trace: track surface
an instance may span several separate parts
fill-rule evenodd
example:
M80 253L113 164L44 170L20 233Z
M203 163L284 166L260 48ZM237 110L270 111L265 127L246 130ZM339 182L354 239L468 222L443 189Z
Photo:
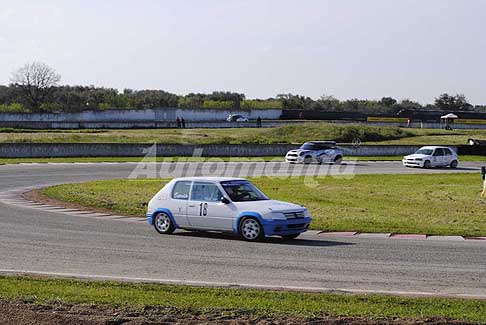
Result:
M478 241L441 241L401 240L374 238L338 238L320 237L315 231L304 235L301 240L286 243L276 238L264 243L248 243L226 235L179 232L171 236L159 236L149 225L69 216L0 203L0 269L4 272L26 271L36 273L71 275L85 277L201 284L233 284L268 287L292 287L310 290L336 289L357 292L361 291L486 297L486 243ZM10 165L0 166L0 191L24 187L91 180L128 177L136 165L125 164L74 164ZM398 163L360 163L353 169L354 173L380 173L443 172L450 170L427 170L405 169ZM477 172L480 164L464 163L461 172ZM334 166L318 173L333 174L341 167ZM160 176L170 176L165 166L157 172ZM254 176L264 169L256 166ZM285 173L277 170L277 176Z

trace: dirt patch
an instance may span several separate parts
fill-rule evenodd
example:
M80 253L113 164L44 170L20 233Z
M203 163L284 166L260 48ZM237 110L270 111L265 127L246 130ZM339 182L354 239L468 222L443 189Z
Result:
M118 308L96 305L89 305L45 304L41 305L22 302L0 301L0 324L36 324L40 325L75 324L97 325L106 324L128 324L133 325L146 324L239 324L243 325L248 324L353 324L361 324L365 325L374 324L470 324L463 322L458 322L450 320L437 318L418 320L372 319L353 317L325 317L311 318L289 317L265 317L252 315L242 311L228 311L220 310L204 313L182 311L169 307L146 307L139 309Z
M28 200L35 202L58 207L62 207L72 209L76 209L86 211L90 211L100 213L111 214L115 214L113 210L97 208L92 208L84 206L79 204L67 202L51 198L48 197L41 193L41 189L36 189L23 193L23 197ZM116 213L116 215L122 216L139 217L141 216L125 215L120 213Z

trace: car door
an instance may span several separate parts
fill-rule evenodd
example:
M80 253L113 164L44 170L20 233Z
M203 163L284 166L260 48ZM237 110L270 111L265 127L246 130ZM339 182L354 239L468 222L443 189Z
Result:
M224 230L233 230L234 205L230 204L224 204L220 199L224 196L217 184L208 182L194 182L192 186L191 194L187 210L189 222L192 227L205 229Z
M444 156L443 165L450 165L452 163L453 159L453 155L450 149L448 148L444 148Z
M443 148L436 148L432 156L432 166L440 166L444 165L444 152Z
M316 152L316 157L319 163L320 162L330 162L331 160L331 156L326 153L326 152L328 148L327 146L321 144L317 144L315 148Z
M192 181L177 181L174 185L172 189L171 195L171 199L166 203L168 209L171 211L178 226L183 227L190 225L187 218L187 207L190 194L191 187Z

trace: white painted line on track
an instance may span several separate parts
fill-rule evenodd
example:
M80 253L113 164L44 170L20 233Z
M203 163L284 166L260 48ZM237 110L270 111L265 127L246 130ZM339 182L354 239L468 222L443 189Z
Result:
M327 293L362 294L375 294L422 297L444 297L463 298L486 299L486 295L482 295L458 293L443 293L419 291L383 290L372 290L348 288L336 288L314 287L268 285L241 283L215 282L208 281L169 279L134 277L113 276L107 275L90 275L75 273L52 272L19 270L11 269L0 269L0 274L49 276L54 277L88 280L107 281L136 282L137 283L155 283L173 285L182 285L203 287L226 288L240 288L265 290L288 291Z
M44 211L60 213L69 213L78 211L80 211L75 209L71 209L57 208L59 209L45 210Z
M428 235L427 240L445 241L463 241L465 240L464 237L460 236L429 236Z
M391 235L391 233L359 233L355 236L357 236L361 238L389 238Z

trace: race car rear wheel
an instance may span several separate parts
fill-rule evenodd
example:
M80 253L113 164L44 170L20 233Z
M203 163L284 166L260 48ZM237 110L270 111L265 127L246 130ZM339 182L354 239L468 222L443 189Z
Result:
M343 157L341 156L336 156L334 159L334 163L337 164L341 164L343 159Z
M259 241L263 239L264 237L264 233L263 228L258 220L254 218L250 217L246 218L244 218L240 223L239 231L242 238L247 241Z
M453 160L450 165L450 168L454 168L453 169L457 168L458 164L458 161L457 160Z
M169 234L174 232L175 231L175 227L173 223L168 214L167 214L163 212L157 214L154 218L154 222L153 223L155 230L161 234Z

